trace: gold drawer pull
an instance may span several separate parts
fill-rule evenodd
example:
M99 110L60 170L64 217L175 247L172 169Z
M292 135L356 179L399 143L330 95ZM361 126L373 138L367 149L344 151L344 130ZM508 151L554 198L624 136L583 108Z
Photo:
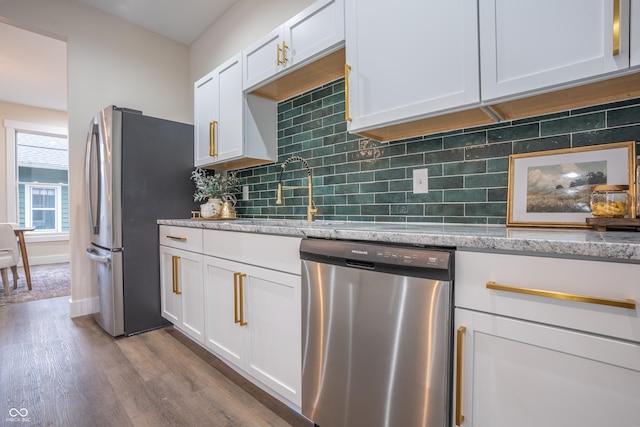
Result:
M487 289L531 295L557 299L567 300L586 303L610 306L634 310L636 309L636 303L634 299L617 300L595 297L585 296L552 291L508 286L497 284L491 280L485 284Z
M461 426L464 420L464 416L462 412L462 390L463 384L462 380L463 352L463 347L464 335L466 331L466 326L460 326L457 330L457 343L456 366L456 380L455 403L455 420L456 426Z
M178 237L169 235L165 236L169 239L180 241L185 241L188 239L185 237Z

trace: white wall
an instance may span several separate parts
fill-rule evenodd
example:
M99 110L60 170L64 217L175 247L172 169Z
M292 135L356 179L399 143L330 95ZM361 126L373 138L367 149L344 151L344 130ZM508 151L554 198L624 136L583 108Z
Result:
M142 110L145 114L192 124L192 85L189 72L189 47L131 24L74 0L2 0L0 4L0 17L17 26L66 40L68 48L68 99L70 175L70 215L72 226L70 235L72 296L71 316L90 313L92 300L98 293L91 288L89 280L90 264L83 253L89 239L84 200L84 146L88 122L97 111L110 104Z
M315 0L239 0L198 39L191 46L191 79L192 83L232 56L239 52L313 3Z

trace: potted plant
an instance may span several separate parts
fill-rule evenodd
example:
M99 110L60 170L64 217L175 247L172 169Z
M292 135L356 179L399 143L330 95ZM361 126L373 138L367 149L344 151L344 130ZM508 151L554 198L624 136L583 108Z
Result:
M205 218L216 216L221 216L227 218L235 218L235 211L234 206L237 201L236 195L239 191L240 181L235 172L222 174L218 173L212 173L199 167L192 172L191 177L195 184L194 201L207 201L201 207L201 216Z

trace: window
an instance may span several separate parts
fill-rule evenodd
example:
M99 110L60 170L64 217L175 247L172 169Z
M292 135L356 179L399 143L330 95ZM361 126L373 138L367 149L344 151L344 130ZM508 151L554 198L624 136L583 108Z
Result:
M68 174L68 142L65 129L4 120L7 131L7 172L8 220L24 227L34 227L36 233L69 233Z

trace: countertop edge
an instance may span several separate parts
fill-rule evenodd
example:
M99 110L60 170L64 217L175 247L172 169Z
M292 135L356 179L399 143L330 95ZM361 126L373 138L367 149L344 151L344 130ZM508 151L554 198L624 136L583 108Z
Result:
M584 229L520 229L501 226L484 226L418 223L380 223L322 222L311 223L295 220L286 220L244 219L233 221L200 221L185 219L163 219L156 222L161 225L286 236L369 241L451 247L476 251L502 252L570 258L585 258L615 262L640 263L640 234L633 232L600 232Z

